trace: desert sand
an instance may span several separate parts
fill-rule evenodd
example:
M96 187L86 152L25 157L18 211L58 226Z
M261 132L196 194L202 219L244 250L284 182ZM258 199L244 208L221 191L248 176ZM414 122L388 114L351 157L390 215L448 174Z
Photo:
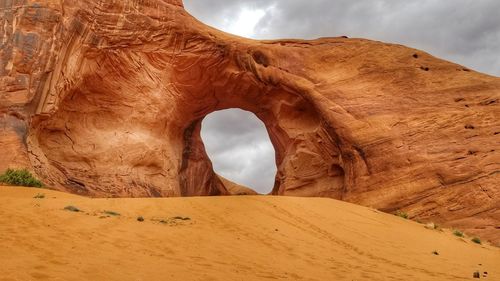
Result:
M93 199L48 190L13 187L0 187L0 280L242 280L471 280L474 271L488 272L487 280L500 280L500 249L489 245L476 245L466 238L457 238L448 230L431 230L418 223L372 209L330 199L261 196L125 199ZM79 208L81 212L63 210L70 205ZM38 194L44 194L46 198L34 198ZM140 215L144 218L143 222L136 220Z

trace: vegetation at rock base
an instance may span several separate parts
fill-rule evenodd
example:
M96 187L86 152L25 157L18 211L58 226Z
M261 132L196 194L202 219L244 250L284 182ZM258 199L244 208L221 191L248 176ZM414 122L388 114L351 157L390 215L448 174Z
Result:
M475 237L472 239L471 240L471 241L477 244L482 244L481 240L479 238Z
M37 179L26 169L21 169L17 170L13 169L7 169L4 173L0 175L0 182L6 184L18 186L35 187L39 188L43 186L42 182Z
M399 210L395 213L395 215L405 219L408 219L409 217L409 216L406 212Z

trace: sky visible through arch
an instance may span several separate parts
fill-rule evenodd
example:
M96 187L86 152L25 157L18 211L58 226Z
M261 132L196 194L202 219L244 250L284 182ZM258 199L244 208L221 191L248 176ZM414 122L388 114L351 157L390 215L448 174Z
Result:
M259 193L266 194L272 191L276 173L275 152L266 129L263 122L250 112L237 109L229 109L215 112L214 112L205 117L203 121L201 134L207 153L213 164L215 172L235 182L252 188Z
M249 0L183 0L187 11L203 22L221 30L234 34L255 39L301 38L306 39L344 35L401 44L428 52L433 55L490 75L500 76L500 0L415 0L411 1L391 0ZM228 115L214 115L210 122L217 124L216 129L211 125L204 133L209 138L214 137L220 138L221 143L227 142L210 156L222 173L241 176L232 179L241 183L253 186L261 186L271 178L274 182L274 175L264 174L263 171L272 171L275 165L261 160L255 150L248 149L246 140L242 138L239 144L232 136L234 129L226 125L230 121ZM264 147L268 136L260 134L258 125L247 120L244 115L234 113L240 127L245 129L245 134L252 136L253 147ZM252 160L253 169L244 169L227 156L228 152L242 159Z

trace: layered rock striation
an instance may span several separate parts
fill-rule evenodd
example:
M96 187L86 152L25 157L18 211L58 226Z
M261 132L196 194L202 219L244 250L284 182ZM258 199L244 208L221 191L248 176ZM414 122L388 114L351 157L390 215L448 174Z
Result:
M214 173L200 136L201 120L210 112L230 108L239 108L253 112L265 123L275 149L278 170L273 195L330 197L390 211L402 209L418 219L429 220L464 229L500 243L500 78L485 75L407 47L362 39L324 38L309 41L301 40L256 41L229 35L200 23L186 12L180 0L108 1L86 0L46 1L15 0L0 2L0 171L9 167L29 167L49 186L59 190L99 197L225 195L230 193L221 179Z

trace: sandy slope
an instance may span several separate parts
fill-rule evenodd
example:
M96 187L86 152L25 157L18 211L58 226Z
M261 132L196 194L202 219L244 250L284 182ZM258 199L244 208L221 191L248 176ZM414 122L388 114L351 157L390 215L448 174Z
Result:
M0 187L0 280L266 280L470 280L475 270L488 271L487 280L500 280L500 249L492 247L476 245L467 240L455 237L447 231L428 230L422 225L370 209L329 199L274 197L259 196L196 198L146 199L91 199L46 190ZM63 210L68 204L81 208L84 212L76 213ZM120 216L103 217L103 210L119 212ZM47 196L43 199L33 199L40 191ZM189 217L190 220L169 219L176 216ZM144 223L135 219L140 215L145 217ZM439 256L431 254L435 249L439 252Z

